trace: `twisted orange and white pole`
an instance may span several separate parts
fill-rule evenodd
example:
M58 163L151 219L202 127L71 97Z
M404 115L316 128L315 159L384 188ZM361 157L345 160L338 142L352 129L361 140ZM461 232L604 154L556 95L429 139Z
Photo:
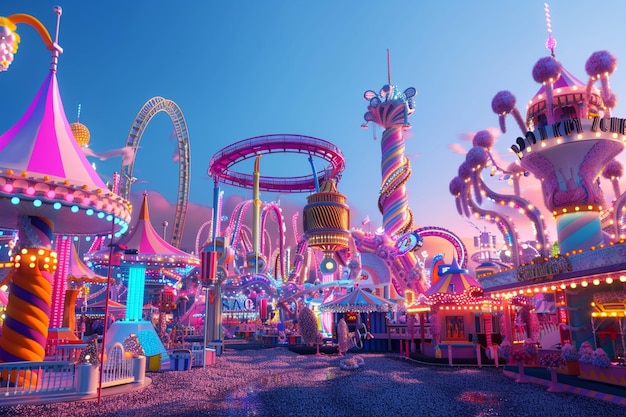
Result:
M21 216L18 221L18 231L22 248L14 257L14 268L5 319L0 338L0 362L41 361L45 358L45 348L47 340L53 281L57 263L56 253L51 250L51 242L53 235L53 223L49 219L27 216ZM36 383L36 375L24 371L17 375L9 375L5 372L1 375L2 379L10 378L11 382L26 386Z

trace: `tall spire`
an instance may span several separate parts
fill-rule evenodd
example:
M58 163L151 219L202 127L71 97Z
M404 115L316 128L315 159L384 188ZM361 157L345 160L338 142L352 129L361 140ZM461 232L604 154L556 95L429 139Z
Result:
M546 42L546 48L551 51L551 57L555 57L554 50L558 42L553 38L552 33L551 18L550 11L548 3L544 3L544 8L546 19L546 23L548 34L548 38Z

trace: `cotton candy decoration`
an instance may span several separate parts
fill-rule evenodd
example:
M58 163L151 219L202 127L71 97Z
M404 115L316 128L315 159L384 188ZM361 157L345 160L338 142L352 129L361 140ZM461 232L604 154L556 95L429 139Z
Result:
M589 94L591 90L591 86L595 80L601 80L601 96L605 106L609 109L614 108L617 103L617 97L611 90L609 84L609 77L615 70L617 66L617 60L614 55L607 51L597 51L590 56L585 65L585 69L590 78L587 85L587 93Z
M500 126L502 133L506 133L506 129L505 118L507 114L512 114L522 132L525 133L527 129L519 111L516 107L516 98L511 92L504 90L497 93L492 100L492 109L499 117Z
M547 120L550 124L554 123L553 108L553 83L557 81L560 78L562 69L560 62L551 56L550 56L539 59L533 68L532 74L535 81L544 85L546 94Z

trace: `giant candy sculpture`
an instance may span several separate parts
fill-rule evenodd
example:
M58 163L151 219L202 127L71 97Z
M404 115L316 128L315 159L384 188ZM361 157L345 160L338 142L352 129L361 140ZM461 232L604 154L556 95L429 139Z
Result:
M396 86L387 84L382 87L379 94L369 90L365 92L364 98L369 101L368 110L364 117L367 122L372 122L384 128L383 136L381 142L382 159L381 163L382 179L378 204L380 210L383 215L383 223L385 231L388 235L397 237L411 230L413 223L412 215L408 205L408 198L406 190L406 185L411 173L409 160L405 155L405 146L403 131L409 129L408 116L412 114L415 106L413 98L417 91L412 87L401 93Z

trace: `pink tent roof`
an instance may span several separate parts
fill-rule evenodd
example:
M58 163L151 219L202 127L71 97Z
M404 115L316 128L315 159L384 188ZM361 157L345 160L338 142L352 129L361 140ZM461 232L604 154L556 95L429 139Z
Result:
M581 92L584 91L585 85L566 69L563 67L561 67L561 75L557 81L553 83L553 89L571 87L576 86L582 88ZM542 94L545 94L545 86L542 86L538 91L535 96Z
M428 297L436 293L461 294L470 287L475 287L482 288L478 281L465 270L459 267L456 259L454 259L448 271L440 277L438 281L433 284L425 293Z
M132 229L127 235L121 237L115 244L128 250L137 250L138 261L143 262L149 262L153 264L174 262L192 264L199 264L198 258L171 245L164 240L159 235L154 229L150 221L148 207L147 194L144 194L142 205L138 221ZM101 260L104 257L108 257L110 249L106 248L87 256L93 261ZM126 261L136 262L130 259L136 255L131 255L125 254Z
M352 291L341 297L326 303L320 305L320 310L326 312L387 312L396 310L396 304L372 293L364 290L359 287L355 287Z
M25 171L33 175L37 174L49 176L51 180L63 181L69 180L71 184L85 185L91 190L99 188L106 191L106 186L87 160L73 136L62 105L55 72L51 71L26 112L16 124L0 137L0 167L5 170L12 169L17 172Z
M69 281L84 283L86 282L93 283L102 283L107 281L107 278L97 274L87 267L78 255L75 245L72 243L69 260L69 264L67 273L67 277Z
M56 233L81 235L111 233L111 215L115 217L115 229L125 231L130 217L129 203L120 197L108 191L107 187L92 167L75 140L65 114L59 91L55 72L51 71L27 110L18 122L0 137L0 198L0 227L15 229L18 215L27 215L49 218L54 221Z

